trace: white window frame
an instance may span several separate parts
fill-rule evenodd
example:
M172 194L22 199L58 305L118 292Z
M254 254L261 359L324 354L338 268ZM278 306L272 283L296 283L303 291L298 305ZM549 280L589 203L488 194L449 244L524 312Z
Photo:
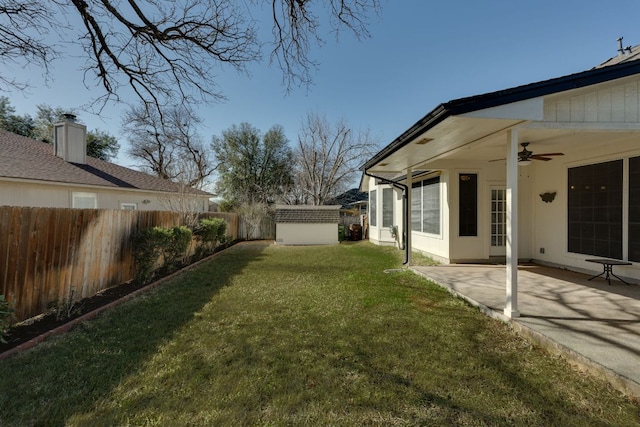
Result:
M81 192L72 192L72 202L71 204L72 208L87 209L97 209L97 193ZM92 199L92 207L81 205L83 206L78 206L78 202L83 199L83 200Z
M382 195L382 227L386 228L394 226L395 202L395 196L393 188L383 188Z
M123 210L138 210L138 204L133 202L121 202L120 205L120 209Z
M370 191L369 196L369 225L372 227L377 227L377 190L375 189Z

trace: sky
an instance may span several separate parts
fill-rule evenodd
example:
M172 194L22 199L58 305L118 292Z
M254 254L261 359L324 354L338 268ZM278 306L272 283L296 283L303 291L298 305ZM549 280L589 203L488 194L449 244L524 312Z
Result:
M276 124L282 125L289 140L295 142L303 119L308 111L324 115L332 122L344 119L354 129L368 129L383 148L439 104L455 99L499 90L588 70L616 55L619 37L624 37L623 46L640 45L640 2L636 0L454 0L440 1L418 0L381 0L382 8L379 16L370 16L370 38L358 40L345 31L337 39L326 30L324 46L313 49L311 56L319 63L310 87L295 87L288 95L282 85L282 72L265 60L250 67L250 77L228 69L219 75L220 88L228 101L198 108L204 126L199 131L206 142L232 125L247 122L264 132ZM99 116L88 113L83 106L99 93L82 85L81 58L70 56L52 63L52 81L45 87L40 69L17 70L19 77L35 86L27 92L6 92L18 114L35 114L37 104L78 108L81 121L91 130L100 129L117 137L121 145L120 154L114 162L131 168L136 162L127 155L127 140L121 133L121 115L126 105L107 105Z

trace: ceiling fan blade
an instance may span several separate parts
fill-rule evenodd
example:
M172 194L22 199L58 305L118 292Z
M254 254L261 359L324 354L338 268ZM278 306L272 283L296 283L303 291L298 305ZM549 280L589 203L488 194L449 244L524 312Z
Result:
M504 161L507 159L505 158L501 158L499 159L495 159L489 160L489 162Z
M532 159L537 160L547 161L552 160L551 158L542 156L543 155L532 155L528 158Z
M541 156L560 156L565 154L563 153L539 153L541 154L536 154L534 155Z

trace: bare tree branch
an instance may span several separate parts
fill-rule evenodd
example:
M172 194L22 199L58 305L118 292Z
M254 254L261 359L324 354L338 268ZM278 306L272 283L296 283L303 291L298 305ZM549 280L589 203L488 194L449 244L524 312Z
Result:
M271 58L282 70L284 84L288 90L294 85L310 85L317 64L311 56L312 47L322 45L321 22L327 20L331 32L336 34L345 29L359 38L368 36L367 17L379 11L379 0L248 0L237 2L225 0L0 0L0 64L20 67L30 65L41 67L48 74L49 66L58 53L57 46L49 37L52 31L63 42L81 45L86 55L84 80L87 88L100 87L101 91L93 103L99 110L110 102L123 100L130 91L150 107L155 108L162 119L162 110L179 105L187 108L198 102L224 100L224 95L218 84L218 74L230 68L241 73L247 73L247 64L261 60L263 47L271 48ZM265 4L270 10L273 38L270 44L257 38L260 21L253 19L250 4L260 11ZM5 70L0 72L0 83L21 90L27 85Z
M294 154L296 160L295 185L295 194L288 199L296 201L302 201L306 204L320 205L342 192L348 190L358 172L362 159L369 158L377 149L377 143L373 141L368 131L353 132L344 120L338 121L335 125L331 125L325 117L315 113L308 113L299 132L297 144Z
M273 47L271 55L271 61L276 62L283 72L283 82L288 92L293 86L308 85L312 82L313 74L319 64L309 55L312 45L322 46L325 42L320 33L320 21L319 14L326 14L332 31L337 37L342 29L347 29L358 39L370 37L367 18L372 15L377 15L380 10L380 4L378 0L327 0L321 3L328 9L324 12L318 7L313 7L318 3L311 0L271 0L271 10L273 22Z
M131 107L123 118L123 131L127 134L130 145L129 155L141 162L138 167L160 177L176 181L187 187L201 188L216 169L210 158L210 153L197 131L200 119L192 112L176 106L166 111L162 118L157 111L143 104L136 107Z
M55 16L55 10L45 3L37 0L16 1L6 0L0 0L0 61L8 67L15 67L19 69L25 66L32 65L43 68L45 77L49 71L49 64L57 56L57 46L48 41L47 37L52 27L50 23ZM28 88L29 84L9 75L5 69L0 75L0 85L8 89L11 88L21 90Z

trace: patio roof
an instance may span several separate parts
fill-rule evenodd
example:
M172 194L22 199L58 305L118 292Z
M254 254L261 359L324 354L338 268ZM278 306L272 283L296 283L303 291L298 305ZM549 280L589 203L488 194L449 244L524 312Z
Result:
M414 170L433 170L435 165L426 163L446 158L454 154L458 155L467 145L482 140L486 143L489 138L523 122L541 120L543 97L570 91L574 91L591 86L633 76L640 73L640 61L634 60L592 69L578 73L507 89L454 100L439 105L394 140L364 164L361 169L378 175L388 173L401 173L410 168ZM480 154L488 160L497 157L504 157L504 139L500 139L499 144L485 144ZM541 133L540 129L533 129L529 132ZM477 149L472 156L477 159L478 154Z

